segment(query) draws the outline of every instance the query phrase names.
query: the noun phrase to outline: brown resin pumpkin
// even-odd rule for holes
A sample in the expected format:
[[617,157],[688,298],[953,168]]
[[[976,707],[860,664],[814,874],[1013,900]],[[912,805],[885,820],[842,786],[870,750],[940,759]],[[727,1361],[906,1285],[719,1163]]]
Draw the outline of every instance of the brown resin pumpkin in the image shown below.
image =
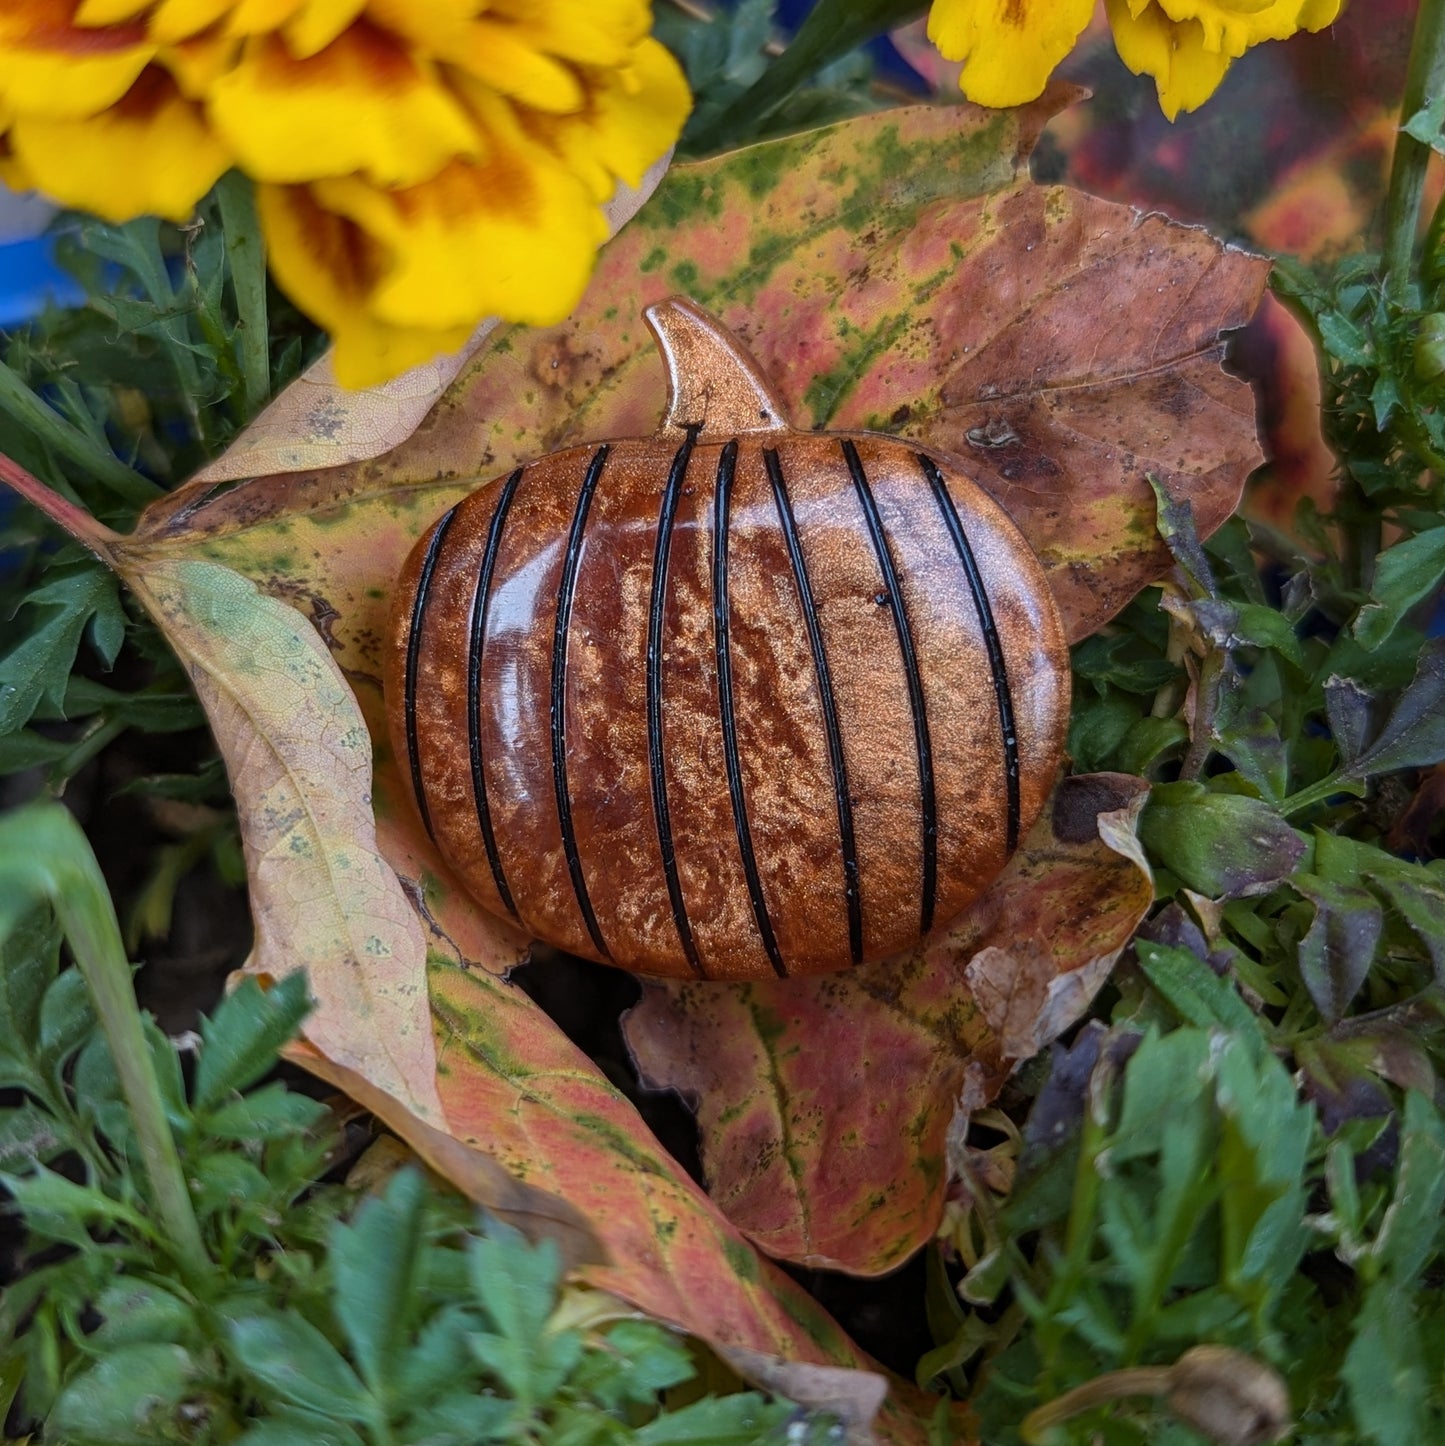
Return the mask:
[[647,311],[670,378],[669,410],[656,437],[591,444],[548,455],[480,488],[443,516],[417,544],[396,587],[385,684],[394,750],[437,848],[479,903],[562,949],[644,974],[726,979],[831,971],[905,950],[958,913],[996,876],[1045,801],[1061,756],[1069,700],[1066,641],[1042,567],[1006,514],[946,457],[883,434],[799,433],[785,423],[769,387],[737,342],[690,302],[673,299]]

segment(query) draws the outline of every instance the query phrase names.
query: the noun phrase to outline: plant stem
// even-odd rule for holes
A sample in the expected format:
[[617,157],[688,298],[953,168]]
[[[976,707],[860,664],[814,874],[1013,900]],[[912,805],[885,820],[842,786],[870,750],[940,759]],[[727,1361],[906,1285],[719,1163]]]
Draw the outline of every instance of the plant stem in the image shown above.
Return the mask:
[[260,229],[251,182],[238,171],[231,171],[219,182],[216,191],[238,315],[238,339],[246,421],[254,417],[269,398],[271,387],[264,241]]
[[1164,1394],[1169,1389],[1170,1369],[1165,1366],[1124,1368],[1098,1377],[1035,1409],[1021,1423],[1019,1430],[1022,1440],[1032,1446],[1043,1442],[1046,1432],[1076,1415],[1105,1403],[1140,1395],[1155,1396]]
[[[1405,305],[1413,272],[1412,261],[1426,171],[1431,148],[1402,129],[1397,134],[1387,201],[1384,252],[1386,298],[1397,305]],[[1445,0],[1420,0],[1415,24],[1400,117],[1402,127],[1445,87]]]
[[159,495],[162,489],[127,466],[38,397],[7,364],[0,362],[0,406],[22,429],[113,491],[119,497],[138,506],[147,504]]
[[91,727],[77,740],[73,747],[52,765],[50,791],[57,795],[63,792],[66,783],[86,764],[126,730],[128,725],[122,718],[108,717],[102,712]]
[[186,1278],[196,1282],[209,1272],[210,1265],[171,1130],[131,982],[130,969],[111,897],[92,850],[74,817],[58,804],[39,804],[14,812],[0,824],[0,871],[30,893],[49,898],[92,995],[131,1116],[160,1226]]
[[87,547],[108,565],[114,566],[113,545],[122,540],[121,536],[97,521],[86,511],[47,486],[10,458],[0,452],[0,481],[6,484],[49,519]]

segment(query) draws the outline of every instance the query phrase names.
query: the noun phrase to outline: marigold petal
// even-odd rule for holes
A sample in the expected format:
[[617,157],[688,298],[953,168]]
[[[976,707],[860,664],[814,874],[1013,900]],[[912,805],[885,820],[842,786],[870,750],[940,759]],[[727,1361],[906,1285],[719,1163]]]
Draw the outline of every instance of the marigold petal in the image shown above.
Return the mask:
[[[1155,0],[1167,18],[1180,24],[1194,19],[1202,27],[1204,48],[1238,58],[1251,46],[1270,40],[1285,39],[1303,27],[1302,16],[1307,0]],[[1137,16],[1139,8],[1131,7]]]
[[398,327],[378,319],[369,309],[374,283],[388,255],[351,220],[321,207],[309,187],[262,185],[257,188],[258,209],[274,278],[294,303],[329,331],[334,344],[333,367],[340,384],[355,388],[378,384],[439,354],[459,349],[470,334],[475,322],[446,328]]
[[74,25],[85,27],[96,27],[109,26],[136,19],[149,8],[154,0],[81,0],[74,13]]
[[1332,24],[1338,17],[1343,7],[1343,0],[1305,0],[1300,15],[1300,27],[1312,33],[1316,32]]
[[95,117],[68,121],[21,115],[11,131],[15,152],[37,188],[61,204],[87,210],[113,223],[148,213],[181,222],[189,218],[195,205],[232,163],[228,150],[206,124],[202,109],[182,96],[167,74],[153,67],[120,103]]
[[303,59],[319,54],[339,38],[358,18],[366,8],[365,0],[305,0],[304,4],[285,25],[285,36],[289,47],[296,56]]
[[232,0],[159,0],[148,19],[148,31],[151,39],[160,44],[175,44],[195,36],[209,29],[232,8]]
[[434,175],[453,155],[475,154],[481,141],[463,109],[439,83],[432,65],[414,58],[378,30],[361,23],[320,53],[302,61],[292,57],[279,40],[269,36],[248,41],[240,64],[213,84],[209,108],[214,124],[232,146],[243,168],[259,180],[292,183],[359,172],[382,185],[412,185]]
[[632,48],[651,32],[651,9],[649,0],[489,0],[488,14],[511,21],[526,36],[528,43],[562,60],[605,67],[625,64]]
[[172,75],[183,94],[193,100],[203,100],[208,96],[216,80],[230,69],[242,42],[217,29],[161,49],[158,59]]
[[14,152],[9,134],[0,133],[0,183],[17,193],[36,190],[35,182]]
[[1155,79],[1160,108],[1171,122],[1182,111],[1196,110],[1214,93],[1231,64],[1231,57],[1206,46],[1204,31],[1197,21],[1174,22],[1154,3],[1136,17],[1125,0],[1106,0],[1107,11],[1117,50],[1125,65],[1136,74],[1149,74]]
[[427,0],[427,4],[417,4],[415,0],[367,0],[366,9],[369,20],[405,38],[429,54],[443,59],[465,42],[468,28],[481,12],[489,8],[485,0]]
[[115,103],[130,88],[156,50],[138,24],[89,29],[72,24],[73,6],[68,0],[8,0],[0,9],[0,98],[13,113],[63,119],[92,115]]
[[229,33],[236,36],[246,36],[269,33],[279,29],[302,7],[306,0],[235,0],[227,19],[226,26]]
[[649,38],[634,51],[632,65],[608,71],[587,71],[587,101],[585,109],[570,116],[529,115],[527,129],[544,141],[586,182],[595,200],[604,202],[614,193],[617,178],[636,186],[649,166],[676,142],[691,107],[691,98],[683,71],[667,49]]
[[928,19],[928,36],[946,59],[964,61],[959,84],[965,96],[976,103],[995,107],[1016,106],[1038,98],[1056,65],[1067,55],[1088,23],[1093,9],[1092,0],[935,0]]
[[534,109],[561,114],[578,111],[587,99],[580,79],[572,68],[532,45],[513,27],[485,16],[472,24],[453,46],[442,52],[445,59],[499,93]]
[[392,255],[390,264],[373,289],[371,311],[392,325],[437,328],[470,323],[491,312],[531,325],[550,325],[566,316],[584,289],[598,247],[607,235],[605,221],[583,184],[539,149],[532,155],[498,144],[484,164],[454,162],[431,181],[404,190],[384,192],[351,178],[317,182],[313,189],[320,202],[352,218]]

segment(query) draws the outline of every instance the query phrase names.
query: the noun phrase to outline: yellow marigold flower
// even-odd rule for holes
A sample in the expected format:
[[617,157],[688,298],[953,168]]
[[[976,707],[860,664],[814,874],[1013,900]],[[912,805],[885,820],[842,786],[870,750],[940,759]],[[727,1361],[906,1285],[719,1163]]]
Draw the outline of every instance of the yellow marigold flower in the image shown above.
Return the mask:
[[[1232,62],[1254,44],[1285,38],[1301,30],[1317,31],[1334,21],[1344,0],[1105,0],[1118,53],[1131,70],[1155,77],[1162,110],[1171,121],[1182,110],[1193,110],[1212,95]],[[959,83],[968,99],[989,106],[1019,105],[1039,97],[1053,69],[1073,47],[1092,14],[1091,0],[933,0],[927,33],[946,58],[965,62]]]
[[1120,58],[1135,73],[1154,77],[1161,109],[1171,122],[1182,111],[1195,110],[1214,93],[1232,62],[1254,44],[1286,38],[1300,30],[1316,31],[1334,22],[1343,0],[1106,0],[1108,16]]
[[334,335],[337,377],[352,386],[373,383],[463,342],[484,314],[546,324],[566,316],[584,287],[606,229],[600,208],[621,180],[634,184],[676,139],[691,103],[681,69],[651,35],[651,0],[0,0],[0,173],[112,221],[150,212],[182,221],[228,166],[236,165],[258,183],[258,209],[277,283]]
[[1040,96],[1052,71],[1073,47],[1093,13],[1093,0],[935,0],[928,18],[928,36],[946,59],[964,62],[959,84],[968,98],[978,104],[1000,107],[1023,104]]

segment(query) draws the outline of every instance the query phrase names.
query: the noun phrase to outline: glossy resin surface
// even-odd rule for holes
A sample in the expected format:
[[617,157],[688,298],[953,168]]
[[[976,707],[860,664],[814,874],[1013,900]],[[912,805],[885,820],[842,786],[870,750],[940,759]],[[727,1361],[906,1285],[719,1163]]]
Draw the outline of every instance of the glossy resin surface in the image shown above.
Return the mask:
[[1038,562],[1007,516],[948,459],[884,435],[799,433],[786,426],[764,380],[730,337],[689,303],[670,301],[648,313],[672,382],[669,413],[657,437],[600,443],[547,456],[481,488],[440,519],[414,550],[397,585],[385,681],[393,740],[423,820],[445,858],[480,903],[565,950],[647,974],[731,979],[835,970],[907,949],[956,914],[995,877],[1044,802],[1060,759],[1068,710],[1067,651],[1053,600]]

